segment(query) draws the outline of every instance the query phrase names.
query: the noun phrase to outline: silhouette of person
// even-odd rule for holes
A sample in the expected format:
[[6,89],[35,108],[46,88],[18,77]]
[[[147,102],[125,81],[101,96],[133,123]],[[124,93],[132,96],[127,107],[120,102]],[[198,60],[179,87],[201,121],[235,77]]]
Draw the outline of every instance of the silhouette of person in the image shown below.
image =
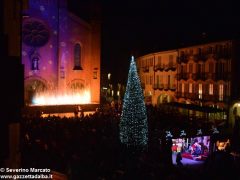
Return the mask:
[[182,166],[183,165],[181,161],[182,159],[181,152],[178,152],[176,158],[176,162],[178,166]]

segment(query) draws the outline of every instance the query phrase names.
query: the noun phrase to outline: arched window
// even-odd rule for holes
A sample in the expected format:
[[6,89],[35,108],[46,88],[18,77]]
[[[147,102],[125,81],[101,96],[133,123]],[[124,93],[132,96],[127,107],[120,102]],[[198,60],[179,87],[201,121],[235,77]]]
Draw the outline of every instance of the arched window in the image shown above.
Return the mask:
[[36,50],[32,50],[30,53],[31,68],[31,70],[39,70],[39,65],[40,57],[37,51]]
[[35,70],[39,70],[39,58],[37,57],[33,57],[31,61],[32,61],[32,68],[30,69]]
[[76,45],[75,43],[74,50],[74,66],[73,70],[83,70],[81,64],[81,56],[82,52],[81,51],[81,47],[79,43],[77,43]]

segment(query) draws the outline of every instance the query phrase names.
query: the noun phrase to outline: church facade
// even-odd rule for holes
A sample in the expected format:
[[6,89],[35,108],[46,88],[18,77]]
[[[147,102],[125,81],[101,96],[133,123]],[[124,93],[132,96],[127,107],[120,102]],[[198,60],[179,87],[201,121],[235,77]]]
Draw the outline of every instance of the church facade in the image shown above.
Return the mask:
[[99,104],[100,98],[100,25],[99,21],[92,19],[88,23],[67,10],[67,0],[29,0],[28,5],[24,10],[22,20],[22,62],[24,65],[24,84],[25,104],[28,105],[64,104],[69,102],[59,102],[63,99],[70,98],[70,103],[81,104]]

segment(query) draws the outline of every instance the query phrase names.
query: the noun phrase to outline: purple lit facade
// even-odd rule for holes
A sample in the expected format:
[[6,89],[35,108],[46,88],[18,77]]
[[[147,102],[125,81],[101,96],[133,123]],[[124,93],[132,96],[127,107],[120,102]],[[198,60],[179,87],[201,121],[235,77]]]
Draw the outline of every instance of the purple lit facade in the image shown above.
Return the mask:
[[67,2],[64,0],[29,0],[28,8],[23,12],[22,35],[22,62],[25,67],[25,72],[24,76],[25,80],[25,104],[31,104],[36,93],[50,92],[55,93],[75,92],[88,89],[91,95],[91,103],[99,103],[100,91],[100,23],[91,19],[89,24],[67,10]]

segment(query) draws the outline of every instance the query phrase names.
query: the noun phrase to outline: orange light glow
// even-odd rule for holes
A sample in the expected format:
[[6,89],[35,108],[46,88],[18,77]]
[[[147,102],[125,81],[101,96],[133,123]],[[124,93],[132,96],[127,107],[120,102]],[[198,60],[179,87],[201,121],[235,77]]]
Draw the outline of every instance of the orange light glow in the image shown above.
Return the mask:
[[33,98],[32,103],[33,107],[35,105],[39,106],[44,105],[61,105],[80,104],[90,104],[91,102],[91,94],[89,90],[84,90],[86,91],[71,93],[55,93],[55,94],[51,92],[51,93],[47,92],[41,93],[37,93]]

